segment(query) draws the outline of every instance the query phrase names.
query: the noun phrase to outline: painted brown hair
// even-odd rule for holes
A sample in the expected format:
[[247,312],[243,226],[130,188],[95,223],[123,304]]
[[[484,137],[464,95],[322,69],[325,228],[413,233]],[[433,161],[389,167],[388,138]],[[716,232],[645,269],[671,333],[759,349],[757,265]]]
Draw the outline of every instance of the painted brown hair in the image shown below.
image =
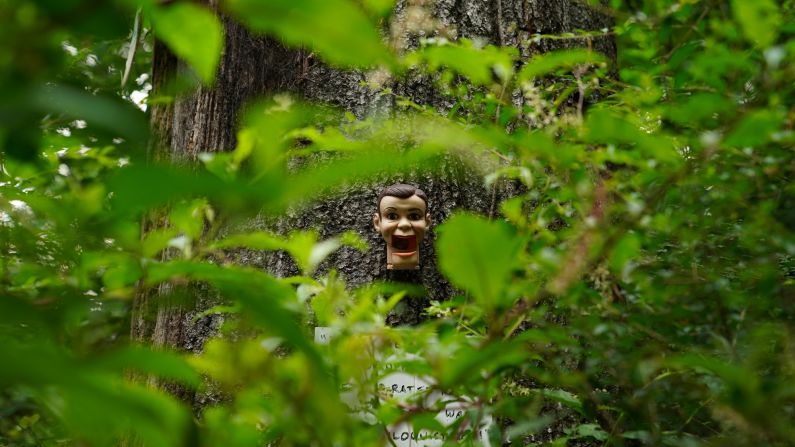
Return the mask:
[[395,183],[397,184],[390,185],[381,190],[376,203],[380,212],[380,204],[383,198],[387,196],[391,196],[403,199],[416,195],[424,201],[426,205],[426,211],[428,207],[428,200],[426,194],[420,189],[412,185],[400,183]]

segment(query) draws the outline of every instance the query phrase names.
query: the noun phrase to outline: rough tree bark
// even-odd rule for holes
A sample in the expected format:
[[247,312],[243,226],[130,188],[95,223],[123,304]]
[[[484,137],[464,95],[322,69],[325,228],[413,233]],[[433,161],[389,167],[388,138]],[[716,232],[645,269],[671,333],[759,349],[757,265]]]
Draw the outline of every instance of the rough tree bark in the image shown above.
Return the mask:
[[[237,23],[224,16],[226,46],[213,89],[201,88],[170,106],[153,106],[152,125],[158,139],[156,143],[165,149],[161,156],[176,163],[190,163],[202,152],[223,151],[234,147],[237,114],[244,102],[258,96],[287,91],[311,101],[320,101],[338,106],[361,118],[393,107],[393,99],[364,87],[365,73],[331,68],[316,59],[308,51],[286,48],[271,38],[253,36]],[[286,217],[279,225],[283,228],[319,228],[324,238],[353,228],[371,244],[372,248],[367,254],[343,248],[321,266],[321,272],[334,267],[352,288],[379,279],[395,279],[422,284],[428,293],[426,298],[408,300],[402,308],[387,320],[392,324],[415,324],[420,322],[427,299],[447,299],[453,291],[437,270],[433,247],[434,235],[432,230],[422,246],[422,269],[416,272],[393,273],[385,269],[383,245],[370,223],[380,183],[351,187],[336,198],[312,205],[307,211]],[[492,44],[518,47],[523,57],[561,47],[585,45],[583,40],[532,40],[534,34],[557,34],[578,30],[599,30],[610,26],[610,19],[578,0],[437,0],[430,9],[447,34],[455,38],[479,38]],[[193,322],[193,316],[213,298],[208,293],[198,290],[199,298],[193,306],[159,306],[150,298],[159,291],[142,291],[136,299],[132,331],[134,338],[199,352],[206,339],[214,333],[220,317],[207,316]],[[484,188],[482,178],[467,171],[463,165],[450,158],[443,168],[444,175],[434,177],[408,172],[401,178],[385,179],[415,183],[427,192],[435,226],[441,223],[457,208],[485,214],[495,213],[495,192]],[[451,107],[434,89],[428,77],[414,77],[392,82],[392,90],[421,104],[429,104],[441,110]],[[298,273],[287,256],[243,251],[239,253],[239,262],[261,267],[281,277]],[[179,67],[174,58],[157,46],[153,74],[155,90]],[[586,43],[613,57],[615,50],[611,38],[598,38]],[[432,3],[427,1],[409,0],[399,3],[395,20],[405,20],[401,15],[407,4]],[[217,8],[217,0],[210,0],[211,7]],[[522,101],[520,94],[513,101]]]

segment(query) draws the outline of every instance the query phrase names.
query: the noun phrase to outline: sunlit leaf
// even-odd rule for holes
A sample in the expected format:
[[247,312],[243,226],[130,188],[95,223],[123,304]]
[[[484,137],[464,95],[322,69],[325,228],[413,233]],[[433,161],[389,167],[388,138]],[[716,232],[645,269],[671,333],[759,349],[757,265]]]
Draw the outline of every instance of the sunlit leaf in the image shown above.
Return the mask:
[[484,218],[466,214],[457,214],[438,229],[439,237],[437,244],[440,270],[456,285],[472,293],[484,306],[491,307],[504,301],[502,294],[517,264],[517,256],[522,244],[521,239],[513,235],[508,227],[503,222],[490,222]]
[[304,274],[310,275],[325,258],[343,245],[355,247],[360,250],[366,249],[366,244],[355,232],[347,232],[337,237],[333,237],[322,241],[318,241],[318,234],[314,231],[300,231],[292,232],[289,236],[283,237],[262,231],[229,236],[211,245],[213,249],[237,247],[243,247],[260,250],[284,250],[290,253]]
[[513,61],[516,51],[511,48],[500,48],[489,46],[482,48],[474,47],[471,41],[464,39],[456,44],[432,45],[420,49],[406,56],[406,63],[413,65],[421,63],[427,64],[428,70],[435,71],[442,67],[446,67],[468,78],[476,85],[483,85],[495,82],[506,82],[513,74]]
[[591,142],[619,144],[625,144],[638,150],[637,154],[630,155],[636,163],[645,162],[650,159],[662,162],[675,162],[682,160],[672,140],[665,135],[658,132],[651,132],[640,128],[636,125],[625,119],[605,110],[596,110],[588,114],[586,125],[586,138]]
[[575,395],[567,391],[559,389],[538,389],[533,391],[534,394],[538,394],[549,399],[560,403],[571,409],[576,410],[579,414],[584,414],[584,408],[582,400]]
[[606,58],[598,52],[581,49],[571,49],[537,55],[535,56],[522,67],[518,74],[517,78],[521,81],[527,81],[548,74],[552,73],[562,68],[571,68],[582,65],[591,65],[605,62]]
[[347,66],[364,67],[390,62],[392,57],[384,45],[378,30],[362,11],[351,0],[225,0],[224,5],[234,15],[253,30],[266,33],[273,33],[288,44],[310,47],[330,63]]
[[733,0],[731,3],[733,14],[736,20],[740,25],[744,34],[749,41],[754,42],[763,47],[767,47],[774,43],[778,35],[782,20],[777,3],[772,0],[756,0],[752,1],[742,0]]
[[210,11],[193,3],[183,1],[151,9],[151,17],[156,35],[166,43],[173,52],[191,65],[205,84],[211,84],[214,80],[224,43],[223,27],[217,17]]

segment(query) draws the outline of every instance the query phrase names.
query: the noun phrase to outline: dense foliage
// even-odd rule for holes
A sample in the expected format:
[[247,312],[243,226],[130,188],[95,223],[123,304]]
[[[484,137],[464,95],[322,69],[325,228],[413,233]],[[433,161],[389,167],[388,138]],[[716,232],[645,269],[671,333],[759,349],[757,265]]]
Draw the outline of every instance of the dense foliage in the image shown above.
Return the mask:
[[[290,45],[309,46],[330,64],[372,70],[373,87],[390,96],[377,79],[426,71],[456,106],[444,113],[402,98],[391,117],[365,120],[285,96],[266,99],[250,111],[239,130],[235,150],[203,156],[201,169],[146,164],[146,114],[132,104],[146,102],[153,33],[195,70],[195,82],[211,86],[223,41],[222,25],[213,12],[191,3],[0,0],[0,146],[2,153],[0,179],[0,445],[98,445],[128,442],[158,445],[385,445],[385,427],[410,420],[416,429],[444,432],[450,444],[476,443],[472,427],[491,417],[490,444],[551,442],[560,445],[795,445],[795,182],[795,111],[795,24],[792,1],[614,0],[601,8],[615,17],[615,27],[597,32],[616,37],[617,62],[587,50],[594,33],[534,37],[530,42],[557,38],[573,49],[520,60],[517,51],[465,40],[427,39],[410,51],[379,37],[393,10],[390,0],[227,0],[221,3],[229,15]],[[526,184],[525,193],[501,203],[499,219],[459,213],[438,228],[439,268],[463,293],[428,308],[429,321],[416,328],[391,328],[383,317],[406,293],[395,284],[375,284],[350,292],[336,275],[312,276],[321,259],[343,244],[365,249],[354,233],[321,242],[314,232],[229,234],[229,228],[258,214],[276,217],[347,182],[379,173],[385,165],[405,169],[450,153],[477,160],[487,183],[505,176]],[[137,288],[172,283],[170,298],[190,295],[188,283],[210,284],[229,304],[206,311],[233,314],[200,354],[182,354],[129,341],[130,306]],[[304,275],[285,279],[224,261],[237,248],[289,251]],[[377,381],[398,364],[447,398],[439,400],[389,398]],[[198,413],[154,385],[158,382],[225,392],[227,399]],[[340,153],[321,166],[289,171],[287,158],[312,152]],[[142,235],[142,218],[153,210],[168,214],[168,224]],[[327,346],[313,343],[309,321],[332,328],[335,335]],[[451,403],[465,415],[446,428],[434,416]],[[360,412],[347,410],[339,390],[361,405]],[[160,93],[147,101],[174,101],[174,92]],[[520,108],[510,99],[517,93],[528,99]],[[140,22],[130,34],[137,10]]]

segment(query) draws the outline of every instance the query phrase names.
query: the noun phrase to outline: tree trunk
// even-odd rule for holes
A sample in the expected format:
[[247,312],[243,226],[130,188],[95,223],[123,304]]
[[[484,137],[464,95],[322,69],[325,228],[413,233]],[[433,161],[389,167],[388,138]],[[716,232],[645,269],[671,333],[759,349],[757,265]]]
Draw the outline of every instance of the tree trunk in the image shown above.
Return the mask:
[[[229,150],[234,147],[238,113],[244,102],[258,96],[287,91],[311,101],[330,103],[351,112],[360,118],[392,109],[394,99],[362,86],[367,74],[356,71],[343,71],[326,66],[305,50],[287,48],[270,38],[250,35],[240,24],[224,17],[226,45],[214,88],[200,88],[192,94],[177,101],[173,106],[155,106],[152,112],[152,124],[172,162],[192,163],[199,153]],[[421,270],[396,272],[386,270],[384,244],[372,226],[371,217],[376,208],[375,199],[380,187],[395,181],[417,184],[427,193],[434,226],[443,222],[457,208],[494,216],[503,191],[484,187],[482,178],[451,157],[445,161],[441,177],[408,172],[403,176],[351,187],[335,198],[318,203],[279,222],[280,229],[304,229],[318,227],[323,238],[353,229],[372,245],[366,254],[344,247],[321,265],[320,274],[334,267],[352,288],[378,280],[396,280],[421,284],[427,292],[427,297],[407,299],[387,321],[391,324],[416,324],[424,318],[422,312],[428,300],[445,300],[455,292],[437,270],[433,244],[435,236],[432,228],[421,247]],[[531,39],[534,34],[556,34],[577,30],[599,30],[610,26],[610,19],[577,0],[437,0],[432,9],[440,31],[453,38],[479,38],[495,45],[509,45],[519,48],[523,57],[561,47],[592,45],[612,58],[615,52],[611,38],[561,40]],[[215,332],[220,317],[209,316],[193,321],[193,316],[214,299],[208,292],[199,290],[196,305],[152,307],[148,298],[153,291],[143,292],[136,299],[132,331],[135,338],[195,351],[201,350],[204,341]],[[391,83],[392,90],[418,103],[431,105],[442,111],[453,106],[436,93],[428,77],[414,76]],[[299,272],[285,254],[239,252],[239,261],[265,269],[278,276],[289,276]],[[155,52],[154,84],[156,89],[174,66],[173,57]],[[429,2],[409,0],[399,3],[394,21],[406,20],[407,5]],[[514,101],[522,101],[521,95],[515,95]],[[261,221],[252,226],[265,226]]]

